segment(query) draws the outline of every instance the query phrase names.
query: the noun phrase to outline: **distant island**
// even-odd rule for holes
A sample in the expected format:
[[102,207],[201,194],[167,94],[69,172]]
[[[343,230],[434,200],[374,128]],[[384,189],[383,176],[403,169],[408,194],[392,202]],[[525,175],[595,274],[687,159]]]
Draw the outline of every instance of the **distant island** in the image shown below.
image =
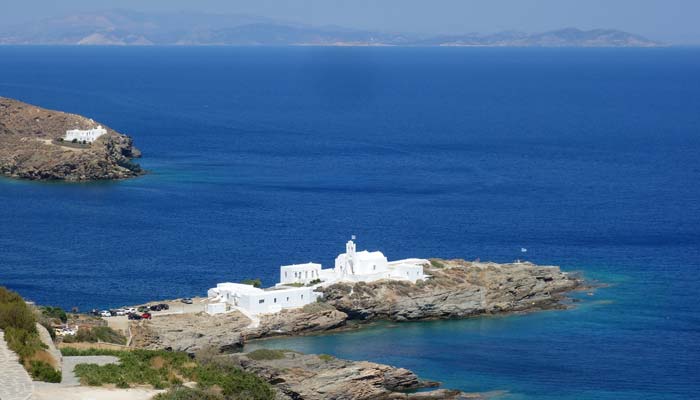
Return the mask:
[[8,177],[32,180],[54,180],[77,181],[123,179],[142,175],[143,171],[138,164],[133,163],[131,159],[141,157],[140,151],[133,146],[132,139],[83,116],[45,109],[8,98],[0,97],[0,174]]
[[0,45],[91,45],[140,46],[153,45],[292,46],[451,46],[474,47],[657,47],[663,44],[632,33],[609,29],[584,30],[569,28],[540,33],[529,33],[510,31],[490,34],[468,33],[460,35],[440,35],[434,36],[415,34],[378,32],[331,26],[320,27],[246,15],[230,15],[194,13],[150,14],[118,10],[50,18],[0,30]]

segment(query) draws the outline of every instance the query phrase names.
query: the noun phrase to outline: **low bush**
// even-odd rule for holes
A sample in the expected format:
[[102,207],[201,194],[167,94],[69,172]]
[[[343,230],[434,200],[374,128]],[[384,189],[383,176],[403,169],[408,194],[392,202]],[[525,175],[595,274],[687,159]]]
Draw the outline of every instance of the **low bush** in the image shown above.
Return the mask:
[[98,327],[86,328],[80,328],[76,334],[63,337],[63,341],[67,343],[86,342],[92,343],[101,342],[111,343],[125,345],[127,341],[126,337],[120,333],[106,326],[96,326]]
[[254,279],[246,279],[240,282],[243,284],[250,285],[251,285],[257,288],[260,288],[262,285],[261,279],[260,278],[256,278]]
[[320,354],[319,353],[318,358],[326,362],[328,362],[332,361],[336,359],[334,356],[326,354]]
[[441,269],[446,267],[446,266],[441,260],[435,259],[431,259],[429,260],[432,267]]
[[49,364],[45,362],[41,361],[34,360],[30,362],[30,367],[29,371],[34,380],[55,383],[60,383],[62,379],[62,375],[61,372],[55,369]]
[[[199,389],[219,389],[222,395],[211,399],[236,400],[266,400],[274,398],[274,393],[268,383],[255,375],[246,372],[235,366],[222,363],[212,363],[204,366],[192,360],[186,353],[149,350],[120,351],[79,351],[64,349],[63,354],[80,355],[116,355],[121,363],[101,366],[94,364],[80,364],[73,369],[83,385],[97,386],[112,384],[122,387],[128,387],[133,384],[142,385],[151,385],[158,390],[180,385],[185,379],[199,383]],[[179,397],[163,397],[158,399],[189,399],[193,392],[174,389],[164,395]],[[206,393],[198,389],[195,394]],[[191,397],[198,399],[203,397]]]
[[63,323],[67,323],[67,314],[62,308],[58,307],[45,306],[41,308],[41,310],[43,315],[49,318],[59,320]]
[[196,388],[189,388],[187,387],[180,386],[169,389],[169,391],[156,395],[152,400],[226,400],[222,395]]

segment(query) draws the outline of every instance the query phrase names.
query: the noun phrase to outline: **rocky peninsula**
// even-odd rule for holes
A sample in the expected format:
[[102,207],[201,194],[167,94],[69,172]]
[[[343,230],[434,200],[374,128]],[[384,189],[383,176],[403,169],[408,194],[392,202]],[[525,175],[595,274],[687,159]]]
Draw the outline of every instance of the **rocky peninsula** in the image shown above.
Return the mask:
[[0,97],[0,174],[13,178],[33,180],[53,180],[76,181],[109,180],[130,178],[143,174],[143,170],[132,159],[141,157],[140,151],[134,147],[131,138],[103,125],[107,132],[92,143],[86,144],[64,142],[60,140],[69,129],[93,129],[98,123],[83,116],[45,109],[8,98]]
[[[574,274],[563,272],[557,266],[540,266],[530,263],[501,264],[488,262],[432,259],[423,269],[430,279],[415,283],[386,280],[373,282],[337,283],[316,289],[323,292],[322,300],[304,307],[259,316],[255,321],[238,311],[211,316],[203,312],[164,315],[148,320],[131,322],[130,329],[133,336],[131,346],[136,348],[184,351],[197,356],[205,352],[231,353],[242,349],[246,341],[268,337],[305,335],[361,328],[364,322],[379,320],[404,321],[452,319],[566,308],[568,304],[567,292],[584,288],[584,281]],[[275,387],[281,399],[366,399],[375,398],[398,399],[452,399],[485,398],[480,395],[442,389],[415,392],[416,388],[436,388],[440,383],[423,381],[410,370],[369,362],[341,360],[327,355],[307,355],[285,350],[257,350],[252,353],[236,353],[224,355],[243,369],[263,378]],[[260,352],[274,353],[272,357],[255,354]]]
[[433,259],[424,269],[430,278],[423,282],[414,283],[388,280],[374,282],[338,283],[317,289],[324,293],[320,302],[311,304],[299,309],[284,310],[278,313],[261,315],[258,321],[253,321],[238,311],[213,316],[205,313],[164,315],[147,321],[131,322],[132,346],[151,349],[168,349],[193,352],[207,346],[216,346],[222,351],[231,351],[242,347],[247,340],[279,336],[305,335],[354,328],[362,323],[377,320],[410,321],[438,319],[452,319],[562,308],[567,307],[567,293],[583,286],[583,280],[575,275],[563,272],[557,266],[540,266],[529,263],[502,264],[487,262]]

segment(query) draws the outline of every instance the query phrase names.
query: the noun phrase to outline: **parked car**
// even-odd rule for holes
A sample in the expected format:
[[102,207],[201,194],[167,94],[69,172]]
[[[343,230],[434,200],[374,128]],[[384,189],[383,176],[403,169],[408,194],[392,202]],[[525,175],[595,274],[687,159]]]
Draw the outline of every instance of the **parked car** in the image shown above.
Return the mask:
[[169,305],[164,303],[162,303],[158,305],[160,306],[162,310],[169,310]]
[[100,314],[101,317],[111,317],[112,315],[113,314],[109,311],[107,310],[103,310],[105,311],[101,311]]
[[126,308],[125,310],[127,314],[134,313],[138,312],[137,311],[137,309],[133,307],[129,307],[131,308]]
[[188,304],[193,304],[193,300],[190,298],[184,298],[180,301],[183,303]]
[[100,316],[100,310],[96,309],[92,309],[89,314],[95,316]]
[[147,306],[140,306],[139,308],[138,306],[137,312],[143,313],[149,311],[149,307]]
[[151,311],[161,311],[162,309],[160,305],[152,305],[149,307]]
[[152,317],[152,315],[151,314],[146,312],[141,315],[141,318],[150,320]]
[[142,318],[142,316],[136,313],[132,313],[128,314],[128,319],[131,320],[141,320]]
[[116,316],[122,316],[127,315],[127,311],[123,309],[118,309],[113,311],[116,313]]

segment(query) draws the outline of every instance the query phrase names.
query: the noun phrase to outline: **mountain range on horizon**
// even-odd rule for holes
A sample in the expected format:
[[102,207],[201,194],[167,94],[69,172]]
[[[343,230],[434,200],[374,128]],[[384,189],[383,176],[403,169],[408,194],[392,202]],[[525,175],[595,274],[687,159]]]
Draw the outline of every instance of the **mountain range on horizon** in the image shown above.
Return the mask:
[[0,45],[191,45],[288,46],[445,46],[504,47],[656,47],[665,45],[639,35],[612,29],[581,30],[576,28],[568,28],[540,33],[529,33],[514,31],[507,31],[491,34],[468,33],[459,35],[427,35],[404,33],[394,33],[329,26],[314,26],[262,17],[238,14],[176,13],[163,14],[134,12],[123,10],[111,10],[102,12],[78,14],[49,18],[4,29],[0,27]]

